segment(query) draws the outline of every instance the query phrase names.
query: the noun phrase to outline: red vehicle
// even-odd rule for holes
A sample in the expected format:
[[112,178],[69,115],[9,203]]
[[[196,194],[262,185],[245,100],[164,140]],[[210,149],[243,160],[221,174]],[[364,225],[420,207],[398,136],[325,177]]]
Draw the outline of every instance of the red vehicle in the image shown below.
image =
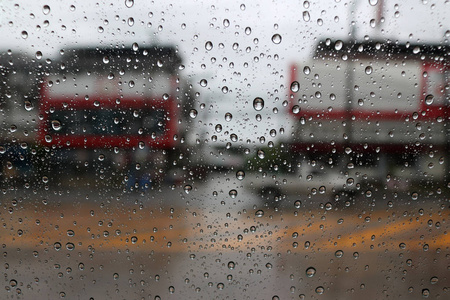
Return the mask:
[[175,48],[152,47],[143,49],[82,49],[66,50],[62,60],[58,62],[56,70],[43,81],[41,89],[39,139],[40,143],[58,151],[57,159],[61,165],[73,161],[78,163],[82,160],[91,161],[100,156],[102,161],[109,158],[114,166],[129,169],[132,164],[150,165],[155,169],[166,169],[172,152],[176,152],[180,146],[181,133],[185,122],[180,122],[186,115],[186,107],[192,99],[187,81],[178,72],[181,61]]
[[380,42],[372,41],[357,43],[327,40],[319,43],[313,59],[303,64],[294,64],[291,69],[290,84],[290,111],[292,118],[299,120],[295,122],[294,137],[291,142],[292,150],[315,159],[320,158],[340,165],[340,170],[376,180],[386,183],[386,178],[397,176],[410,182],[418,180],[444,180],[448,171],[449,136],[448,131],[449,111],[449,79],[450,73],[449,58],[450,50],[448,46],[436,45],[418,45]]

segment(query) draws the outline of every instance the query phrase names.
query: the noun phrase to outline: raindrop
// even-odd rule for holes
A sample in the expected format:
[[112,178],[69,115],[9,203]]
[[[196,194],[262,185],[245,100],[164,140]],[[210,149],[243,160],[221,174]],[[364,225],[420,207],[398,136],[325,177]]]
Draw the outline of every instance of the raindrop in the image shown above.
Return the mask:
[[205,48],[208,52],[209,51],[213,49],[213,45],[211,41],[207,41],[205,44]]
[[131,8],[134,4],[134,0],[125,0],[125,5],[127,8]]
[[316,288],[315,291],[316,293],[321,295],[322,294],[324,293],[324,288],[321,286],[320,286]]
[[309,75],[311,72],[311,70],[309,66],[305,66],[303,69],[303,71],[305,75]]
[[54,248],[57,252],[58,251],[61,249],[62,246],[61,243],[57,242],[55,242],[54,244]]
[[430,292],[429,289],[423,289],[422,292],[422,297],[427,298],[430,296]]
[[264,215],[264,211],[262,210],[258,210],[255,212],[255,216],[258,217],[262,217]]
[[224,19],[223,22],[223,24],[225,28],[229,27],[230,23],[231,22],[227,19]]
[[29,111],[33,110],[34,107],[31,101],[27,100],[25,100],[24,103],[25,110]]
[[50,7],[48,5],[44,5],[43,7],[43,11],[44,15],[48,15],[50,12]]
[[202,87],[206,87],[207,85],[207,80],[206,79],[202,79],[200,82],[200,84]]
[[28,35],[27,31],[22,31],[21,33],[21,37],[24,39],[25,39],[29,36]]
[[42,52],[41,51],[37,51],[35,54],[36,59],[42,59]]
[[311,278],[312,277],[315,275],[316,271],[316,269],[312,267],[309,267],[306,271],[306,276]]
[[227,86],[223,86],[225,87],[222,87],[221,91],[225,94],[227,94],[229,90]]
[[300,111],[300,107],[298,105],[294,105],[292,109],[292,111],[294,114],[298,114]]
[[253,106],[256,111],[261,111],[264,107],[264,100],[262,98],[256,97],[258,98],[255,98],[253,102]]
[[275,44],[280,44],[282,40],[282,37],[278,34],[274,34],[272,37],[272,42]]
[[294,207],[298,209],[299,208],[301,207],[301,201],[300,200],[296,200],[294,203]]
[[430,94],[425,97],[425,101],[426,105],[430,105],[432,104],[434,100],[434,96],[431,94]]
[[303,19],[305,22],[309,22],[310,20],[310,15],[308,11],[304,11],[303,14]]
[[195,119],[197,117],[198,113],[196,109],[191,109],[189,113],[189,116],[193,119]]
[[245,177],[245,172],[241,170],[240,170],[236,172],[236,178],[239,180],[243,180]]
[[228,122],[232,120],[232,114],[228,112],[225,114],[225,120]]
[[235,198],[236,198],[238,193],[237,192],[235,189],[233,189],[229,191],[229,196],[234,199]]
[[57,131],[61,130],[62,126],[60,121],[58,120],[53,120],[51,121],[52,129],[56,131]]
[[215,127],[215,131],[218,133],[220,133],[222,130],[222,125],[221,124],[217,124]]
[[431,276],[430,283],[432,284],[436,284],[438,281],[438,277],[434,276],[432,278]]
[[374,6],[378,4],[378,0],[369,0],[369,4],[372,6]]
[[340,258],[344,255],[344,252],[341,250],[337,250],[335,253],[335,257]]
[[413,192],[411,195],[412,200],[416,201],[418,199],[419,195],[417,192]]
[[294,81],[291,83],[290,90],[295,93],[299,91],[300,87],[300,86],[299,82],[295,81]]
[[342,49],[343,45],[343,42],[340,40],[339,40],[335,42],[335,50],[339,50],[338,51]]
[[190,185],[185,185],[184,188],[185,193],[188,194],[191,192],[192,188],[192,186]]
[[138,51],[139,49],[139,45],[137,43],[133,43],[132,46],[132,50],[134,51]]
[[120,279],[119,278],[119,274],[118,273],[114,273],[113,275],[113,279],[116,280]]
[[371,66],[367,66],[365,69],[365,73],[368,75],[370,75],[371,74],[373,70]]
[[135,236],[132,236],[131,239],[132,244],[136,244],[138,240],[139,239]]
[[257,154],[260,159],[263,159],[265,156],[265,152],[262,150],[258,150]]
[[250,27],[246,27],[245,29],[245,33],[246,35],[250,35],[251,33],[252,32]]
[[228,262],[228,268],[231,270],[235,268],[235,263],[233,261],[229,261],[231,262]]

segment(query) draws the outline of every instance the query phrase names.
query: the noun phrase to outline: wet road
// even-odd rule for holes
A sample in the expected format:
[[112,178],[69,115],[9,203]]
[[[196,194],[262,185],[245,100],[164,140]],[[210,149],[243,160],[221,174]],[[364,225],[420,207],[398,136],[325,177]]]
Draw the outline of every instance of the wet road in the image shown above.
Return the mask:
[[[414,200],[408,194],[389,191],[356,194],[353,206],[343,208],[324,205],[331,199],[328,195],[287,195],[275,204],[265,205],[268,199],[242,187],[239,182],[218,176],[203,184],[192,183],[188,194],[184,185],[139,192],[124,192],[120,189],[98,188],[64,188],[4,190],[1,203],[1,226],[3,280],[2,299],[281,299],[382,299],[386,298],[421,299],[425,296],[444,299],[449,298],[450,239],[448,235],[449,198],[439,193],[429,193]],[[229,192],[234,189],[238,195]]]

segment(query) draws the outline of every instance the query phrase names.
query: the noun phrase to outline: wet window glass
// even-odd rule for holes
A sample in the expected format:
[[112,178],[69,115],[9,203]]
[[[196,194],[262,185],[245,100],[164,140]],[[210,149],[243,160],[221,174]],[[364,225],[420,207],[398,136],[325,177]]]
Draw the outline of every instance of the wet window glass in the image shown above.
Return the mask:
[[335,0],[331,1],[62,1],[1,1],[0,5],[0,167],[0,233],[2,282],[0,299],[359,299],[363,298],[448,299],[449,295],[449,256],[450,161],[449,26],[450,4],[446,1]]

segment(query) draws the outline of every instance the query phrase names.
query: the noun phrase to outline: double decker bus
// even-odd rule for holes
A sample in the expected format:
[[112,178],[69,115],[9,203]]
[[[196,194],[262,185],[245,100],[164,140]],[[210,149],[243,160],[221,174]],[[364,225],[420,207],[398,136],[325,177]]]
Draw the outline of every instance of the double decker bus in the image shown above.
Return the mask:
[[191,105],[193,94],[187,80],[178,73],[182,62],[175,47],[162,47],[156,46],[144,48],[85,48],[65,50],[61,58],[43,80],[40,91],[38,139],[41,145],[51,149],[54,154],[52,168],[71,167],[77,169],[94,166],[96,171],[104,172],[108,167],[115,174],[121,174],[132,188],[151,184],[164,179],[170,166],[174,161],[182,146],[187,107]]

